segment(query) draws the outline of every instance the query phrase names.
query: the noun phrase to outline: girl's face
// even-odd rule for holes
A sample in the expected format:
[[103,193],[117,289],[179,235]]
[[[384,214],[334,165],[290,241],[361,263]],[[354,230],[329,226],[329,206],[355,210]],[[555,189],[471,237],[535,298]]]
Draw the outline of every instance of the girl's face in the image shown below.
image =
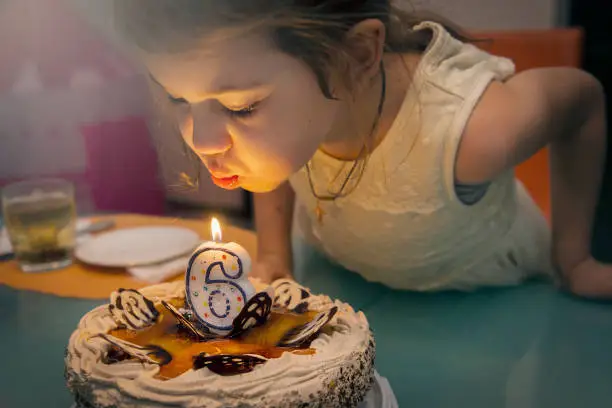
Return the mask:
[[145,54],[145,62],[156,85],[164,88],[176,113],[184,140],[203,161],[216,184],[227,189],[240,187],[253,192],[267,192],[273,190],[307,162],[326,138],[340,109],[339,102],[324,98],[313,72],[302,62],[277,50],[262,37],[249,36],[245,38],[220,41],[199,50],[181,54]]

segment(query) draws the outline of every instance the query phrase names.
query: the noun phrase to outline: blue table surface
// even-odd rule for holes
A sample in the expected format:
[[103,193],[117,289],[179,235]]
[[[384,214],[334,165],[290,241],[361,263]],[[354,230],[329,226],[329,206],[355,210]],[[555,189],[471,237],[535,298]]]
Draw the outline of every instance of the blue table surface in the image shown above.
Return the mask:
[[[297,279],[317,292],[323,292],[346,301],[366,313],[377,340],[377,370],[388,378],[396,394],[400,407],[545,408],[612,407],[612,305],[582,300],[560,293],[547,283],[529,283],[518,287],[462,293],[420,294],[394,291],[380,285],[369,283],[312,253],[298,255]],[[0,286],[0,349],[2,353],[2,368],[0,372],[0,408],[31,408],[49,407],[68,408],[72,402],[63,380],[63,354],[68,338],[83,314],[104,301],[66,299]]]

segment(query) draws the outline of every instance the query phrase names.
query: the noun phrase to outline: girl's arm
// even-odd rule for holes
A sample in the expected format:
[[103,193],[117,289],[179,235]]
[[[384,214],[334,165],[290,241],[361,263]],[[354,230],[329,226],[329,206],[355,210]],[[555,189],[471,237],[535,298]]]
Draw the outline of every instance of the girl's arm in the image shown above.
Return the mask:
[[268,282],[280,278],[290,278],[292,274],[293,261],[291,241],[291,234],[294,199],[294,192],[289,183],[285,182],[274,191],[267,193],[254,193],[255,220],[258,242],[258,252],[252,275]]
[[601,264],[592,258],[590,249],[592,230],[604,169],[606,146],[606,121],[604,92],[599,82],[587,73],[573,68],[549,68],[526,71],[517,75],[504,84],[495,83],[490,86],[470,120],[462,140],[456,165],[456,174],[459,181],[464,182],[491,180],[502,172],[524,161],[546,145],[550,145],[552,204],[552,216],[553,260],[561,272],[570,290],[577,294],[590,297],[612,297],[612,265]]

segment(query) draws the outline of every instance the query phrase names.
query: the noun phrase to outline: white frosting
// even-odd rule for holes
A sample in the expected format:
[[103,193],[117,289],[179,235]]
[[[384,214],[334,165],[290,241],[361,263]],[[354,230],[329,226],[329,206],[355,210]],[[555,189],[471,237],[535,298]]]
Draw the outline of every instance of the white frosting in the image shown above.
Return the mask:
[[[359,367],[359,358],[369,347],[372,337],[366,317],[360,312],[356,312],[348,305],[339,301],[334,301],[340,310],[328,325],[334,330],[329,334],[320,334],[311,346],[317,351],[314,355],[298,355],[287,352],[277,359],[272,359],[247,374],[226,377],[218,375],[206,369],[190,370],[178,377],[165,381],[154,378],[159,369],[158,365],[128,361],[108,365],[101,362],[101,358],[108,345],[102,338],[89,338],[94,334],[107,332],[118,326],[105,305],[94,309],[82,318],[77,329],[70,337],[66,362],[71,387],[76,388],[88,399],[94,400],[100,406],[143,407],[164,407],[169,406],[218,408],[238,405],[246,402],[256,407],[261,400],[261,406],[284,406],[289,397],[302,396],[307,400],[309,395],[327,392],[333,379],[339,378],[341,369],[349,367]],[[184,282],[178,282],[152,286],[141,290],[142,294],[155,302],[184,296]],[[330,298],[314,296],[318,299],[326,299],[332,305]]]

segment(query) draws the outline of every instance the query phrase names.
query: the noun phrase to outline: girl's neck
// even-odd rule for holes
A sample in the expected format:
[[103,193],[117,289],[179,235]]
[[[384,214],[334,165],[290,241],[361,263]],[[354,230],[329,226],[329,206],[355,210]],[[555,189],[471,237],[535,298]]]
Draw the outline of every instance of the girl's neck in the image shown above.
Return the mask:
[[419,54],[386,54],[384,58],[384,64],[386,76],[386,93],[382,111],[377,126],[371,135],[372,128],[378,114],[382,83],[380,74],[371,86],[350,101],[346,101],[326,141],[319,148],[326,154],[339,160],[350,161],[357,159],[363,152],[370,153],[383,141],[395,120],[404,101],[420,58]]

